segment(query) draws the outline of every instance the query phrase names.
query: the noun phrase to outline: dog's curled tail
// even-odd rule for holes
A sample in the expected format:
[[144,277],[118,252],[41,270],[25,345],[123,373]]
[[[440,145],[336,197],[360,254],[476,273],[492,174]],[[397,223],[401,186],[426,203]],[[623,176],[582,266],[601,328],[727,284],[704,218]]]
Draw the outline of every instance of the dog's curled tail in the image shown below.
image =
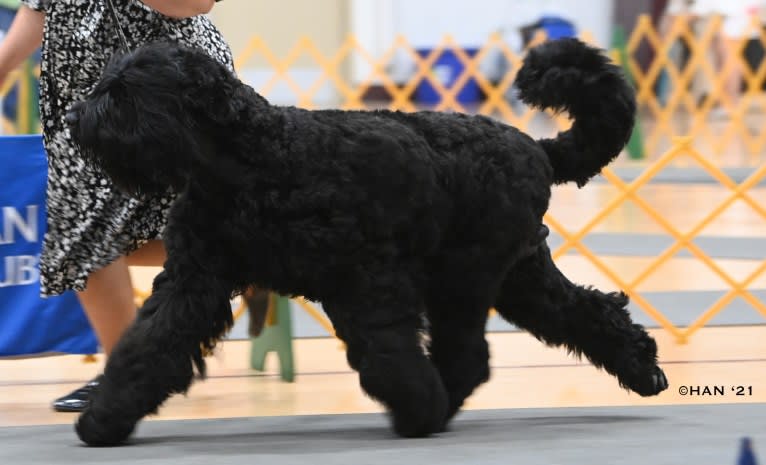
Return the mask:
[[585,184],[620,153],[629,140],[634,124],[636,109],[634,90],[624,77],[620,68],[612,63],[601,51],[573,38],[566,38],[544,43],[530,50],[516,78],[516,82],[521,100],[530,106],[557,111],[567,111],[574,120],[570,129],[560,133],[554,139],[543,139],[539,142],[550,158],[554,171],[554,183],[575,181],[579,187]]

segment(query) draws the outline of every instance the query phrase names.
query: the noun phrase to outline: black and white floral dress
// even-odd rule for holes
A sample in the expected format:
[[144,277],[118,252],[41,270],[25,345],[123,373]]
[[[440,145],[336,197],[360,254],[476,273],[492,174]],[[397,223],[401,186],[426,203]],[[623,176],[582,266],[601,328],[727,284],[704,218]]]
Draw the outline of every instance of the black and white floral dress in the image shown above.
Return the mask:
[[[166,214],[173,197],[172,193],[148,199],[129,198],[112,187],[110,181],[84,164],[64,122],[64,116],[71,104],[87,95],[95,84],[105,63],[121,48],[117,27],[107,6],[107,0],[21,0],[25,5],[46,13],[41,68],[41,96],[40,109],[44,141],[48,159],[47,203],[47,229],[40,258],[41,292],[43,296],[56,295],[70,289],[83,290],[90,273],[108,264],[118,257],[136,249],[148,240],[160,237],[165,226]],[[112,0],[130,48],[152,40],[167,39],[202,48],[233,70],[233,62],[230,50],[221,34],[204,15],[180,20],[165,16],[136,0]]]

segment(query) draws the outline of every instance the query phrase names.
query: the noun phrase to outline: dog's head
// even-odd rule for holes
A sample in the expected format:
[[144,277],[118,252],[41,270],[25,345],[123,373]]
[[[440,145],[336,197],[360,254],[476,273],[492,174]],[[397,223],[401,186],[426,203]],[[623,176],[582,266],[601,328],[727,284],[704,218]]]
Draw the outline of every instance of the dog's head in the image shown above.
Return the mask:
[[216,151],[215,135],[235,120],[246,105],[234,96],[242,85],[227,68],[202,51],[167,42],[157,42],[113,58],[106,66],[98,83],[84,101],[74,104],[65,117],[73,139],[79,145],[85,158],[105,171],[118,188],[133,193],[161,192],[170,187],[180,189],[204,160]]

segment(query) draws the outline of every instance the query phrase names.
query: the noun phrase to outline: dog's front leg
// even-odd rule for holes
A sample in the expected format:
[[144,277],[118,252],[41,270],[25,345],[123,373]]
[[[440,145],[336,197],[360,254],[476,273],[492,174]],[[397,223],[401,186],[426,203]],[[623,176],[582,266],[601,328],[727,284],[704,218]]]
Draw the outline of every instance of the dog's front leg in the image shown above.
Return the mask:
[[[137,318],[115,347],[106,364],[103,381],[91,396],[90,404],[77,421],[76,430],[81,440],[91,446],[104,446],[117,445],[128,438],[137,422],[146,415],[152,413],[172,394],[186,392],[194,376],[193,363],[204,373],[203,349],[208,348],[227,331],[233,321],[229,298],[232,289],[215,277],[201,273],[196,270],[176,266],[167,268],[155,278],[152,294],[140,310]],[[184,270],[183,274],[167,272],[168,269]]]

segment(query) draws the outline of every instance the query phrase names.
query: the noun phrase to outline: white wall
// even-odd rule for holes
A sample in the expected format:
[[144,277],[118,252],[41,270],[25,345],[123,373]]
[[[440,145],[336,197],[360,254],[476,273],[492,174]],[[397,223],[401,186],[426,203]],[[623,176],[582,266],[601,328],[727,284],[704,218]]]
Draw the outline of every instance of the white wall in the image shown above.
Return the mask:
[[[378,58],[389,48],[397,35],[403,35],[416,48],[433,46],[442,40],[445,34],[450,34],[458,44],[468,47],[484,44],[489,35],[500,30],[509,31],[534,21],[543,15],[550,14],[562,16],[573,22],[579,31],[588,31],[599,46],[606,47],[610,46],[615,0],[395,0],[350,0],[350,25],[352,33],[358,37],[363,47]],[[357,59],[353,66],[353,76],[359,80],[369,73],[369,66]]]
[[574,22],[578,30],[586,30],[593,34],[600,46],[608,45],[610,39],[614,0],[404,0],[382,0],[391,4],[393,11],[392,26],[395,32],[403,34],[417,46],[426,46],[434,44],[446,33],[451,33],[461,45],[475,45],[484,43],[488,35],[502,28],[515,28],[533,21],[546,14],[553,14],[562,16]]

